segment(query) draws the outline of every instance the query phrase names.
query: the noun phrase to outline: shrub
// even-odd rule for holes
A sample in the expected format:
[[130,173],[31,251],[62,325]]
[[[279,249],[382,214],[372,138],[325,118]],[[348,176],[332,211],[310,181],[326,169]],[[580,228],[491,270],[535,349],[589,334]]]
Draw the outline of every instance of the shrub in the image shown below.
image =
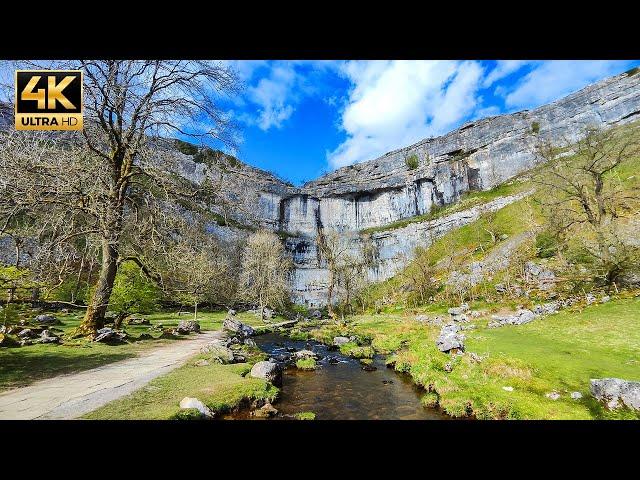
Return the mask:
[[540,129],[540,126],[539,122],[533,122],[531,126],[531,129],[532,133],[537,134],[538,134]]
[[299,420],[315,420],[316,416],[314,412],[301,412],[296,414],[295,413],[295,418]]
[[409,170],[415,170],[419,165],[419,160],[417,154],[413,154],[406,158],[405,159],[405,163]]
[[558,239],[552,233],[547,231],[544,231],[536,235],[535,245],[536,249],[536,256],[539,258],[547,258],[555,256],[557,253],[559,245]]

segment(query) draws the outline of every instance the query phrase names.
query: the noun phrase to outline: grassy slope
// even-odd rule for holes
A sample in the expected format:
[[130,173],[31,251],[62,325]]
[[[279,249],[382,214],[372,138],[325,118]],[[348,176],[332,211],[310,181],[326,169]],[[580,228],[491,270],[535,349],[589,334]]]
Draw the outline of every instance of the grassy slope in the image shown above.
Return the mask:
[[[113,346],[81,340],[67,342],[61,345],[34,345],[17,348],[0,348],[0,390],[29,385],[38,380],[85,370],[137,356],[143,350],[158,347],[176,341],[185,341],[181,338],[174,340],[148,340]],[[198,318],[203,330],[219,330],[227,312],[201,312]],[[177,326],[180,320],[193,318],[187,315],[179,316],[174,313],[165,312],[144,316],[151,321],[152,325],[160,323],[166,328]],[[65,332],[75,329],[82,319],[81,313],[72,313],[67,315],[56,314],[63,324],[55,327]],[[125,326],[125,330],[134,337],[144,332],[149,333],[157,337],[159,333],[149,332],[149,326],[141,325]],[[254,325],[262,324],[255,315],[243,313],[238,315],[242,321]],[[22,317],[31,318],[36,314],[29,310],[23,310]]]
[[[565,311],[522,326],[509,326],[496,329],[486,329],[487,318],[473,322],[480,328],[466,332],[467,351],[488,356],[480,363],[473,362],[469,355],[453,358],[437,350],[434,343],[440,327],[420,325],[407,315],[368,315],[356,317],[350,327],[352,333],[373,337],[372,345],[379,353],[393,354],[396,370],[409,373],[416,383],[436,392],[425,395],[425,404],[436,400],[447,413],[456,416],[474,415],[480,418],[553,419],[638,418],[628,410],[614,413],[603,410],[589,395],[589,378],[618,377],[630,380],[640,380],[640,298],[631,298],[589,307],[580,312]],[[315,332],[313,336],[320,339],[339,333],[334,327],[332,332]],[[546,398],[545,394],[557,390],[562,396],[557,402]],[[577,390],[584,395],[581,400],[572,400],[569,394]],[[452,361],[453,372],[445,372],[445,364]],[[512,392],[505,391],[502,387],[514,387]]]
[[196,367],[192,364],[199,358],[206,358],[206,355],[197,355],[187,364],[166,375],[155,379],[146,386],[127,396],[109,403],[101,408],[82,417],[88,419],[123,419],[127,420],[170,419],[177,418],[180,412],[179,403],[184,397],[196,397],[216,412],[228,411],[237,406],[244,400],[263,399],[273,400],[279,390],[263,380],[244,376],[252,366],[246,363],[227,365],[214,364]]

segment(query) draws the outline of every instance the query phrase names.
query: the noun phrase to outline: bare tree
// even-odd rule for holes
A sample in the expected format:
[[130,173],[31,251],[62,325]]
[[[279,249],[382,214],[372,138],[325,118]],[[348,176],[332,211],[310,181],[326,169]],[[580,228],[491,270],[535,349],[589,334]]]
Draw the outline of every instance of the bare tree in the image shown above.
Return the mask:
[[21,132],[11,135],[3,145],[0,176],[11,179],[5,185],[11,195],[2,208],[3,222],[9,225],[16,216],[26,212],[38,214],[48,221],[40,227],[58,245],[75,237],[93,235],[100,241],[101,267],[93,294],[78,333],[91,334],[102,326],[118,266],[124,260],[135,261],[145,273],[151,272],[138,246],[143,230],[157,239],[161,238],[162,201],[173,197],[192,198],[195,194],[193,186],[171,174],[171,157],[163,150],[161,137],[179,134],[200,138],[209,137],[228,144],[232,141],[230,120],[218,106],[218,96],[236,93],[238,86],[236,78],[225,64],[204,61],[128,60],[86,61],[59,63],[57,67],[83,69],[85,78],[85,127],[81,135],[49,136]]
[[288,276],[292,267],[292,261],[286,254],[282,243],[277,235],[269,231],[261,230],[250,235],[242,254],[240,281],[240,287],[242,291],[242,297],[252,302],[257,302],[261,318],[264,318],[264,309],[268,306],[274,307],[284,305],[289,296]]
[[574,241],[582,241],[582,247],[597,265],[598,275],[605,284],[612,284],[637,258],[637,251],[620,240],[618,232],[622,219],[636,213],[640,200],[637,188],[627,189],[615,173],[626,164],[640,156],[640,143],[639,126],[630,130],[612,129],[604,131],[588,128],[581,140],[571,146],[570,156],[561,154],[561,149],[544,142],[538,146],[538,155],[548,162],[549,167],[533,179],[541,188],[541,202],[549,222],[558,235]]

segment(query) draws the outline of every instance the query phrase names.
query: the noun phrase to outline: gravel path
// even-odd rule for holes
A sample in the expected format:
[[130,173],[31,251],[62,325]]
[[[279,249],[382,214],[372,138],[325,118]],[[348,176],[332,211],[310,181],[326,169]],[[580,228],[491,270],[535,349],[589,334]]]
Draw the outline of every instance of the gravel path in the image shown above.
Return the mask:
[[221,330],[193,336],[143,353],[138,357],[125,360],[78,373],[60,376],[40,381],[25,387],[15,389],[0,393],[0,419],[75,419],[109,402],[126,395],[142,387],[153,379],[182,365],[186,359],[197,353],[202,345],[222,335]]

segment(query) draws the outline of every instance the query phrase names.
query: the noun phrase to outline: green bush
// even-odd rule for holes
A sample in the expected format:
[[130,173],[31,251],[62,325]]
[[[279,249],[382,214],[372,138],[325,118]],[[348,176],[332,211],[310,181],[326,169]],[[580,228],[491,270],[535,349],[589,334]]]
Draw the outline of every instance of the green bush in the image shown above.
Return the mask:
[[413,154],[406,158],[405,159],[405,163],[409,170],[415,170],[419,165],[419,160],[417,154]]
[[131,262],[125,262],[119,267],[112,292],[109,309],[119,314],[130,313],[150,313],[157,309],[160,298],[160,290],[152,281],[145,276],[137,265]]
[[535,241],[536,253],[537,258],[549,258],[555,256],[557,253],[559,245],[558,239],[551,232],[545,231],[537,234]]
[[539,122],[533,122],[531,126],[531,129],[532,133],[537,134],[538,134],[540,129],[540,126]]
[[295,418],[299,420],[315,420],[316,416],[314,412],[302,412],[295,414]]

